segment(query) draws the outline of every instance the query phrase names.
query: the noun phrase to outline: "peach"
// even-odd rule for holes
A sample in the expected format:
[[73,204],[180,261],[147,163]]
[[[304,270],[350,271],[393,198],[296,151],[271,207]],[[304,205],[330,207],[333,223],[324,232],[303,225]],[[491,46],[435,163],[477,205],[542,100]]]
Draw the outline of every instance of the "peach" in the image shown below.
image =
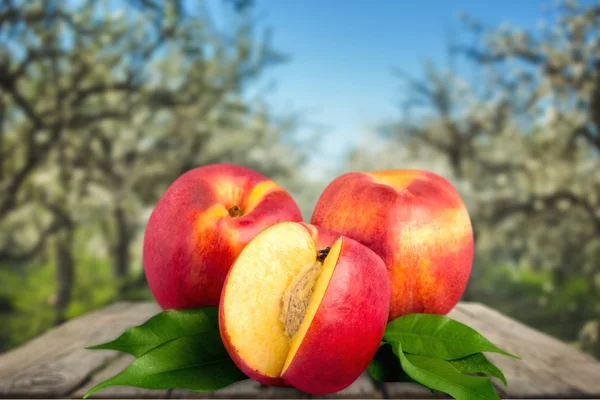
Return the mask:
[[307,393],[321,395],[337,392],[352,384],[365,369],[377,350],[386,326],[389,304],[390,289],[385,264],[376,254],[356,241],[308,224],[284,222],[268,228],[253,239],[243,250],[228,274],[220,302],[219,325],[224,344],[235,363],[249,377],[268,385],[292,386]]
[[416,170],[388,170],[366,173],[347,173],[337,178],[328,185],[318,200],[310,223],[322,226],[354,239],[370,248],[384,260],[388,270],[391,288],[390,320],[409,313],[427,313],[446,314],[457,304],[465,289],[471,272],[474,248],[472,227],[467,209],[457,191],[447,180],[431,172]]
[[149,286],[159,305],[164,309],[192,308],[218,305],[224,280],[231,266],[245,245],[260,232],[271,225],[284,221],[302,221],[301,212],[291,196],[273,181],[250,169],[232,164],[215,164],[195,168],[183,174],[169,186],[153,210],[145,231],[143,247],[143,264]]

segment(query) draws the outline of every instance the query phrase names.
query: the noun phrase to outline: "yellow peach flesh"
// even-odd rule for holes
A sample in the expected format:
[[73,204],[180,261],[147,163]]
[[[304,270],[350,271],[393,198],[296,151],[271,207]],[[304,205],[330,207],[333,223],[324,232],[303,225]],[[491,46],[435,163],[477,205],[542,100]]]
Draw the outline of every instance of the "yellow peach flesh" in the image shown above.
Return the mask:
[[334,271],[341,249],[341,238],[335,242],[324,261],[319,277],[315,284],[313,294],[307,307],[302,321],[299,328],[291,342],[290,349],[284,364],[281,374],[285,372],[291,363],[299,348],[311,324],[321,302],[324,296]]
[[[284,323],[285,317],[284,300],[299,276],[307,271],[307,266],[315,265],[317,261],[317,250],[313,239],[308,231],[297,223],[280,223],[265,230],[246,246],[231,269],[224,291],[223,306],[225,328],[231,343],[240,357],[251,368],[266,376],[276,378],[280,376],[290,364],[306,333],[324,295],[334,270],[341,246],[340,239],[333,247],[324,261],[317,276],[307,281],[314,286],[297,331],[291,337]],[[307,287],[301,288],[306,293]]]

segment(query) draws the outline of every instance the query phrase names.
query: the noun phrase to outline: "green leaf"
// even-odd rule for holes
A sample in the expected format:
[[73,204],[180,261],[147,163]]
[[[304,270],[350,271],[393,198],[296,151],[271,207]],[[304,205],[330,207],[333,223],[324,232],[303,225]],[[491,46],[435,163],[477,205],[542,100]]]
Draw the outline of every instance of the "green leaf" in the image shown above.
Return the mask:
[[85,398],[97,391],[110,386],[131,386],[149,389],[158,389],[181,388],[200,392],[217,390],[236,382],[247,378],[234,364],[223,345],[217,329],[174,339],[163,344],[147,352],[135,360],[125,369],[115,376],[95,386],[86,393]]
[[392,351],[392,345],[385,343],[380,346],[372,360],[367,367],[367,371],[374,380],[382,382],[414,382],[414,380],[407,375],[402,369],[399,361]]
[[492,385],[489,377],[479,377],[464,375],[455,368],[447,361],[439,359],[404,353],[400,342],[393,342],[392,347],[394,352],[400,360],[403,370],[415,380],[428,387],[448,394],[458,400],[500,400]]
[[202,308],[178,310],[165,310],[151,318],[141,325],[129,329],[116,339],[108,343],[87,347],[87,349],[96,350],[115,350],[128,353],[138,357],[144,354],[148,351],[164,343],[174,339],[203,332],[218,330],[218,309],[215,307],[206,307]]
[[483,373],[487,375],[493,376],[501,380],[506,387],[508,385],[505,377],[501,370],[492,363],[481,353],[477,353],[460,359],[449,361],[450,364],[462,373]]
[[497,347],[475,330],[457,321],[445,316],[433,314],[409,314],[388,322],[383,339],[387,342],[401,342],[405,352],[417,355],[452,360],[483,352],[495,352],[515,358],[519,358]]
[[[399,359],[394,353],[390,344],[386,343],[382,343],[374,357],[367,367],[367,371],[372,378],[373,379],[380,382],[403,382],[414,383],[420,386],[424,386],[409,376],[402,370]],[[434,390],[427,388],[434,394],[436,394]]]

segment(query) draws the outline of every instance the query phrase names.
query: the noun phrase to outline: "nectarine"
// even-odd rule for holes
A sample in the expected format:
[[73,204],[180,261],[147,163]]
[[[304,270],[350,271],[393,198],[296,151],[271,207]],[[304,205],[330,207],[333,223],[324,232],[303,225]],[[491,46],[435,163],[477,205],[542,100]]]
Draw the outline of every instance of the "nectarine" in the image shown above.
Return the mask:
[[318,200],[310,223],[325,227],[356,240],[375,251],[384,261],[388,269],[391,287],[390,320],[409,313],[429,313],[446,314],[456,305],[464,291],[471,272],[473,256],[473,236],[471,223],[467,209],[455,188],[445,179],[433,173],[417,170],[390,170],[367,173],[347,173],[337,178],[328,185]]
[[307,393],[321,395],[339,391],[350,385],[359,377],[375,354],[382,338],[387,320],[390,291],[386,268],[381,259],[372,251],[355,241],[314,226],[292,222],[283,222],[268,228],[257,236],[245,247],[229,272],[223,289],[219,313],[219,326],[225,346],[237,366],[251,378],[268,385],[290,385]]
[[156,300],[162,308],[192,308],[206,306],[218,306],[222,287],[228,271],[244,246],[261,231],[276,223],[284,221],[302,221],[301,212],[291,196],[273,181],[248,168],[229,164],[214,164],[193,169],[183,174],[169,186],[154,208],[146,228],[143,247],[143,264],[149,286]]

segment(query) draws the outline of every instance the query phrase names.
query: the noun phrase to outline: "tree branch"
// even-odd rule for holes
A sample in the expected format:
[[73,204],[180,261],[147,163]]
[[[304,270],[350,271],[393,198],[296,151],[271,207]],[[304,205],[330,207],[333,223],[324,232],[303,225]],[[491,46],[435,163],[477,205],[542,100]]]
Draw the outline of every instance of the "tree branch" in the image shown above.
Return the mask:
[[598,134],[594,134],[587,126],[582,126],[577,129],[573,132],[573,137],[580,136],[581,136],[587,140],[590,144],[600,150],[600,137]]
[[505,61],[510,56],[538,65],[543,63],[547,60],[544,56],[529,49],[512,49],[517,51],[502,53],[496,53],[489,51],[484,51],[473,47],[461,46],[455,46],[454,51],[462,53],[479,63],[486,64],[498,63]]
[[14,81],[9,78],[11,77],[0,77],[0,87],[4,89],[13,99],[18,106],[22,109],[25,114],[33,123],[36,128],[41,128],[44,126],[44,122],[35,110],[33,105],[23,96],[17,88]]
[[590,218],[594,223],[596,231],[600,233],[600,218],[596,214],[596,207],[584,200],[584,199],[569,191],[563,190],[547,196],[532,196],[527,202],[504,204],[497,208],[491,217],[492,222],[499,222],[504,219],[513,214],[521,213],[530,214],[537,213],[536,203],[541,202],[546,208],[555,207],[561,201],[568,201],[574,205],[578,206],[587,212]]
[[[39,163],[45,159],[51,146],[57,141],[62,129],[62,124],[55,124],[51,130],[50,138],[44,144],[37,146],[34,141],[30,141],[25,161],[22,167],[13,174],[10,182],[2,190],[4,197],[0,203],[0,220],[16,205],[16,198],[19,190],[29,175]],[[38,129],[34,127],[30,130],[34,132]],[[27,136],[31,136],[35,133],[31,133]]]
[[122,119],[127,118],[128,114],[129,113],[121,111],[115,110],[106,110],[91,114],[87,114],[76,115],[72,118],[66,122],[67,127],[74,129],[78,128],[85,127],[90,124],[103,120],[114,119]]
[[446,154],[450,152],[451,148],[448,144],[443,142],[444,141],[437,140],[433,138],[424,131],[417,128],[411,127],[413,128],[408,128],[409,134],[413,137],[423,142],[437,150]]
[[102,94],[113,91],[118,91],[133,92],[137,87],[133,83],[129,82],[114,82],[116,83],[104,84],[99,84],[91,85],[78,91],[73,101],[74,105],[84,100],[88,97],[93,95]]
[[20,20],[28,23],[37,22],[41,21],[45,16],[44,11],[33,11],[29,10],[25,12],[15,7],[12,7],[0,12],[0,28],[6,23],[14,23]]
[[[600,151],[600,60],[598,60],[595,65],[596,73],[595,85],[594,89],[590,103],[590,115],[592,123],[595,125],[596,135],[592,137],[592,133],[588,130],[584,131],[584,136]],[[598,7],[598,11],[600,12],[600,7]]]
[[45,246],[47,241],[50,237],[64,226],[64,221],[60,218],[55,218],[53,222],[46,227],[40,234],[36,243],[26,250],[18,253],[14,253],[7,250],[0,251],[0,264],[10,262],[24,262],[30,260],[41,252]]
[[42,49],[29,49],[26,57],[19,65],[14,72],[10,73],[7,79],[13,82],[15,82],[24,74],[33,61],[39,61],[47,57],[52,58],[56,58],[65,55],[65,53],[58,49],[40,48]]

